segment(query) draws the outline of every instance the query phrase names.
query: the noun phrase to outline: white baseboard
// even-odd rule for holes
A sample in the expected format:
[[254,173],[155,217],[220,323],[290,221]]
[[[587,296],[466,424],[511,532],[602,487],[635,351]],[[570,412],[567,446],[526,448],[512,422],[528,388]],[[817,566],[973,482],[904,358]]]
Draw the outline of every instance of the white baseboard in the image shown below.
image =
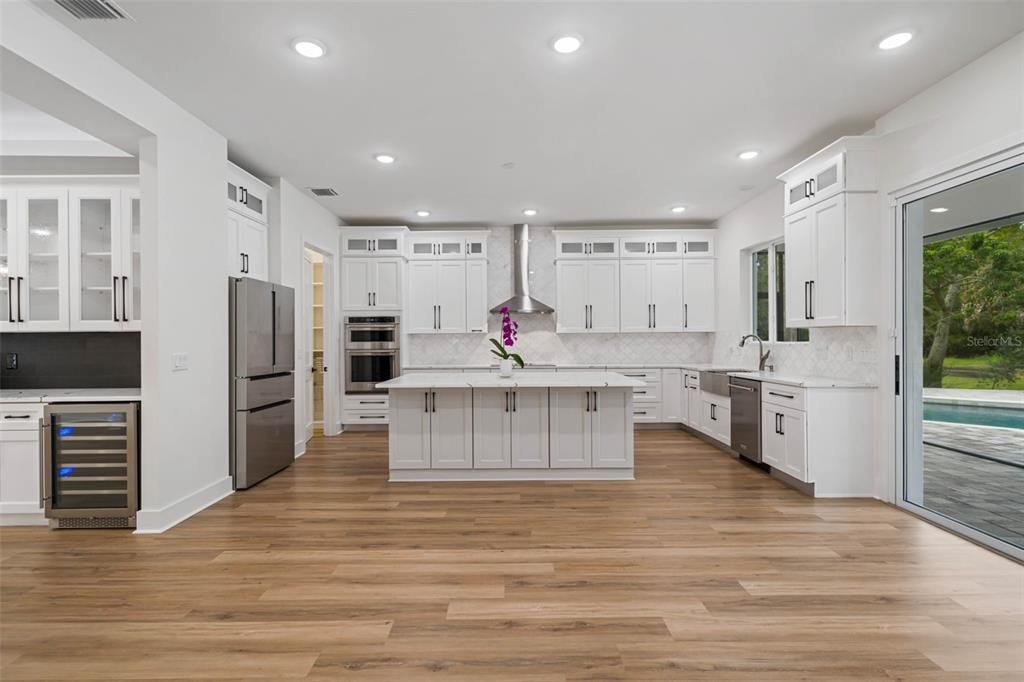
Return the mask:
[[27,502],[23,503],[13,502],[0,503],[0,526],[44,526],[48,524],[43,510],[39,508],[38,503]]
[[579,468],[575,469],[482,469],[440,470],[434,469],[390,470],[389,482],[409,482],[420,481],[443,482],[474,481],[535,481],[539,480],[560,481],[591,481],[634,480],[634,468],[606,469],[594,469]]
[[296,441],[294,444],[294,455],[296,459],[301,456],[305,454],[306,450],[306,441]]
[[155,534],[162,533],[234,492],[232,478],[227,476],[195,492],[185,496],[173,503],[161,509],[141,509],[136,516],[136,534]]

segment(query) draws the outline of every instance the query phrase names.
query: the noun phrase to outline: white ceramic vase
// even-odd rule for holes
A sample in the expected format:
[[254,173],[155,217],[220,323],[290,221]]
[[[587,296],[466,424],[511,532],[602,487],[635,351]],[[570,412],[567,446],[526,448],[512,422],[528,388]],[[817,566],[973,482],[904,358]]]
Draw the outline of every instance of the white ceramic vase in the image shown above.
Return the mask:
[[499,373],[501,377],[511,377],[513,369],[513,360],[509,358],[510,359],[501,359],[499,362]]

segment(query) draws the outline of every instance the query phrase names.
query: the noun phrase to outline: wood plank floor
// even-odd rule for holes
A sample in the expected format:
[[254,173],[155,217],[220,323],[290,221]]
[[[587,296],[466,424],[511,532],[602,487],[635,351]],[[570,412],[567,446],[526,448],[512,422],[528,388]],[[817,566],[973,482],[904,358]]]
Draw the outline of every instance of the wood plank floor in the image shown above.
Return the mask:
[[386,483],[386,435],[366,432],[315,440],[295,466],[250,491],[235,494],[160,537],[105,531],[0,530],[0,680],[240,680],[244,679],[533,681],[604,680],[1020,680],[1024,674],[1024,568],[883,504],[870,501],[815,501],[679,431],[645,431],[637,434],[637,482],[424,484]]

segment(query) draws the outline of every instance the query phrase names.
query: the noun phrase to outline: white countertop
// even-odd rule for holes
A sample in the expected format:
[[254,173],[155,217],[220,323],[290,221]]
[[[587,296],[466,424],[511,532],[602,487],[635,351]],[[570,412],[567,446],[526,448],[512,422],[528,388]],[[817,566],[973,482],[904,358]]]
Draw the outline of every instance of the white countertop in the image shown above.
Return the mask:
[[494,373],[434,374],[407,374],[388,381],[377,384],[377,388],[396,389],[471,388],[517,388],[540,387],[593,387],[628,388],[645,386],[644,382],[611,372],[566,372],[542,371],[514,372],[511,378],[503,378]]
[[0,402],[15,403],[59,403],[80,402],[84,403],[93,402],[132,402],[141,401],[141,388],[82,388],[72,389],[52,388],[50,389],[8,389],[0,390]]
[[[696,371],[703,371],[714,370],[723,371],[736,369],[736,365],[727,365],[704,363],[668,363],[623,363],[601,364],[556,364],[542,363],[532,366],[528,363],[525,369],[533,371],[544,370],[550,371],[590,369],[598,371],[604,371],[608,369],[685,369]],[[481,364],[473,365],[445,365],[411,364],[403,366],[404,370],[425,371],[470,370],[485,371],[498,368],[498,364],[488,365]]]
[[729,376],[806,388],[876,388],[876,383],[862,381],[828,377],[779,374],[772,372],[762,372],[752,371],[750,372],[730,372]]

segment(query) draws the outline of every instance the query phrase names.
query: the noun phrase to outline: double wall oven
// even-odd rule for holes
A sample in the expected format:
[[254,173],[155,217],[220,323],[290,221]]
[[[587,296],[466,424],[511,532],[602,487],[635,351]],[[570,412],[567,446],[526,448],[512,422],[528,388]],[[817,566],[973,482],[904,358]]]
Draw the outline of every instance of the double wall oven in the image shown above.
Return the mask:
[[400,329],[398,318],[390,316],[351,316],[344,319],[345,345],[345,393],[383,393],[387,390],[376,389],[376,384],[397,377],[400,372],[400,351],[399,347]]

